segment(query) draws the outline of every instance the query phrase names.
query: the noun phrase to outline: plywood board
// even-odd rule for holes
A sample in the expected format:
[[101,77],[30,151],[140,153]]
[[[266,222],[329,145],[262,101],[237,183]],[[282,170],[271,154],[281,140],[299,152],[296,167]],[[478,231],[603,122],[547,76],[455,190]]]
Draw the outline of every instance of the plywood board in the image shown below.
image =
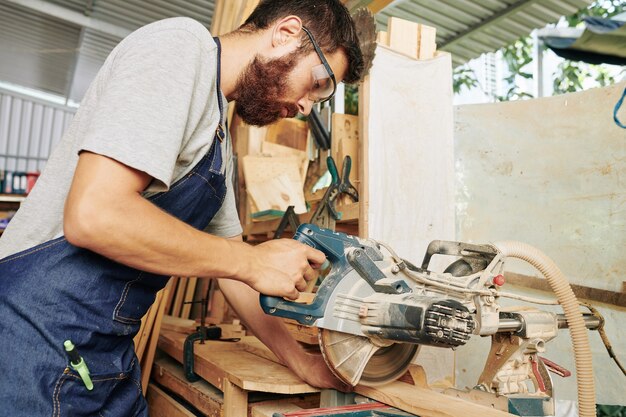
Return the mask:
[[265,140],[269,142],[279,144],[303,151],[306,151],[308,128],[307,123],[301,120],[295,119],[282,119],[274,124],[268,126],[267,134]]
[[299,161],[299,168],[301,180],[303,185],[304,185],[306,178],[309,161],[308,157],[306,152],[286,146],[270,142],[264,141],[261,147],[262,154],[274,157],[281,156],[295,156]]
[[255,156],[248,155],[243,158],[243,167],[246,183],[247,192],[254,200],[255,206],[259,211],[272,210],[286,210],[289,205],[294,205],[296,214],[307,212],[305,203],[300,170],[300,162],[296,156],[273,157]]

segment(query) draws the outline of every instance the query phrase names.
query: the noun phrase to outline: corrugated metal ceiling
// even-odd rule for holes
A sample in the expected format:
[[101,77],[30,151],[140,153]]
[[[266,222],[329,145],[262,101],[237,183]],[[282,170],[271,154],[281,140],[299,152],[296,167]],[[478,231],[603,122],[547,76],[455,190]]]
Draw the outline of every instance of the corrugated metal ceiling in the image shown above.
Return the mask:
[[394,16],[436,27],[438,49],[451,52],[455,66],[461,64],[479,56],[483,53],[494,51],[513,42],[520,37],[529,34],[533,30],[558,21],[561,16],[572,14],[592,3],[593,0],[396,0],[376,16],[380,28],[386,29],[388,17]]
[[[216,0],[0,0],[0,80],[51,92],[76,101],[81,100],[88,86],[109,53],[125,34],[152,21],[175,16],[191,16],[210,28]],[[589,5],[593,0],[396,0],[376,16],[380,27],[385,30],[388,16],[394,16],[434,26],[438,29],[437,41],[440,49],[451,52],[455,65],[461,64],[486,52],[493,51],[532,31]],[[85,27],[79,22],[87,18],[99,24]],[[49,11],[51,7],[56,8],[56,14]]]

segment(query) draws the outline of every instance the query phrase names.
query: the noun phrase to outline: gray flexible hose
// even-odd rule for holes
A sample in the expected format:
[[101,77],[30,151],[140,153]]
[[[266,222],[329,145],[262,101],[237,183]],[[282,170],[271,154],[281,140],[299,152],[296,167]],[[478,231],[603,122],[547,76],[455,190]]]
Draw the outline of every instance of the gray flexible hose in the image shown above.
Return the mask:
[[520,242],[510,241],[504,241],[493,244],[499,249],[503,256],[521,259],[531,264],[543,274],[556,296],[564,311],[569,328],[574,350],[578,393],[579,417],[589,417],[596,416],[596,401],[595,388],[592,364],[592,356],[589,341],[588,334],[582,314],[579,309],[579,304],[566,278],[554,262],[539,250],[529,245]]

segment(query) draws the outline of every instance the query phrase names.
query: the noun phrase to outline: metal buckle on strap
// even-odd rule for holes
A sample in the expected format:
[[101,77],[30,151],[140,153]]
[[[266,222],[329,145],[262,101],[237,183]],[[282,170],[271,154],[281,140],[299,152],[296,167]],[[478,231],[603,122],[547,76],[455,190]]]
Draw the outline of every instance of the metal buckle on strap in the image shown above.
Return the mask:
[[216,135],[220,143],[222,143],[226,136],[224,128],[220,122],[216,130]]

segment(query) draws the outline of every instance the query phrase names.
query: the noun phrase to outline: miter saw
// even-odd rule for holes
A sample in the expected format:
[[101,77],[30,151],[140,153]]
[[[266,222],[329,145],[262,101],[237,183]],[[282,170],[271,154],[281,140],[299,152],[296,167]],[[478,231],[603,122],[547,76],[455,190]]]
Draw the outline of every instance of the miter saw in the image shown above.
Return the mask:
[[[563,374],[568,372],[537,355],[545,349],[545,343],[556,336],[558,328],[568,327],[564,315],[524,307],[504,311],[497,301],[501,295],[530,301],[534,300],[499,291],[504,282],[503,272],[505,256],[497,246],[445,241],[435,241],[430,244],[420,268],[398,257],[390,247],[371,239],[364,239],[320,228],[311,224],[302,224],[293,238],[324,252],[331,265],[329,273],[323,278],[311,303],[303,304],[276,297],[261,296],[261,305],[266,314],[293,319],[304,325],[315,326],[319,329],[319,346],[328,366],[337,377],[351,385],[381,385],[397,379],[405,373],[422,345],[453,349],[465,344],[473,335],[492,336],[492,349],[476,388],[495,397],[505,396],[505,404],[497,405],[495,400],[490,403],[497,408],[512,410],[510,399],[533,400],[536,415],[549,415],[554,413],[552,385],[548,370]],[[434,255],[453,256],[454,260],[443,273],[428,270]],[[583,315],[583,326],[590,328],[600,326],[599,320],[591,315]]]

